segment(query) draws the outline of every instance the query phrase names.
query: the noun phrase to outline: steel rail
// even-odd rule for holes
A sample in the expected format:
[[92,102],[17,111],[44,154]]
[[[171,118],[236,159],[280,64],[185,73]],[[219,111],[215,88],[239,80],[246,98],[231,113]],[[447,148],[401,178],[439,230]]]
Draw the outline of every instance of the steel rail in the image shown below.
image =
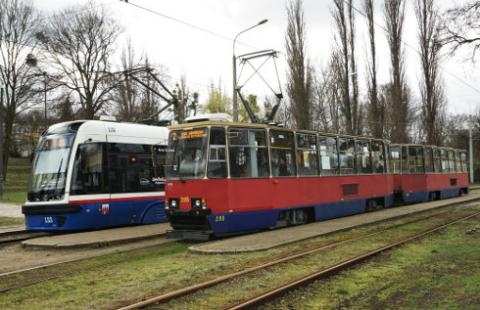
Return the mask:
[[250,308],[264,303],[277,297],[282,294],[310,283],[321,277],[334,274],[374,256],[402,245],[429,235],[433,233],[446,228],[450,226],[474,217],[480,215],[480,211],[445,224],[443,224],[415,235],[376,249],[360,255],[352,257],[339,263],[310,274],[268,291],[230,307],[225,308],[229,310],[237,310]]
[[29,239],[38,237],[42,237],[51,235],[51,233],[43,232],[39,232],[24,230],[11,230],[13,231],[8,231],[0,233],[0,244],[4,244],[21,241]]
[[166,293],[138,302],[118,308],[118,310],[128,310],[144,308],[153,304],[164,303],[173,299],[188,295],[200,290],[208,288],[235,278],[249,274],[276,265],[296,259],[321,251],[345,244],[374,236],[396,228],[443,215],[450,212],[448,211],[445,211],[403,223],[397,224],[375,232],[360,236],[333,242],[298,253],[281,258],[262,264],[239,271],[218,277],[214,279],[179,289]]

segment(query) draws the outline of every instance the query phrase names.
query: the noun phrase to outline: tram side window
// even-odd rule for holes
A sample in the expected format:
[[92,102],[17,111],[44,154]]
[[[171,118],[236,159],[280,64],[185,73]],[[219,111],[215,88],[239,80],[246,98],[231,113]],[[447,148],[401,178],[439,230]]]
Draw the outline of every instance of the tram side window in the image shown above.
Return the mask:
[[408,150],[407,146],[402,146],[401,148],[401,152],[402,172],[404,173],[408,173],[410,172],[408,158]]
[[376,173],[385,173],[385,166],[386,168],[385,162],[384,143],[379,141],[372,141],[371,144],[371,150],[372,162],[373,172]]
[[334,137],[319,137],[319,147],[320,155],[321,175],[333,175],[338,174],[338,160],[337,143],[337,139]]
[[396,174],[401,173],[401,150],[400,146],[390,146],[390,169],[391,173]]
[[409,167],[410,173],[424,173],[424,154],[423,147],[417,146],[409,146]]
[[462,168],[461,171],[463,172],[467,172],[467,153],[465,152],[461,152],[461,164]]
[[350,139],[340,138],[339,141],[339,145],[338,150],[339,148],[340,168],[340,174],[355,174],[355,147],[354,140]]
[[231,178],[263,178],[269,176],[268,151],[266,140],[266,131],[262,129],[230,128],[228,132],[229,146],[229,155]]
[[461,172],[461,163],[460,152],[457,150],[453,151],[455,152],[455,172]]
[[441,153],[439,149],[438,148],[434,148],[433,153],[434,167],[434,171],[435,173],[439,173],[442,172],[442,168]]
[[441,162],[441,166],[442,172],[448,172],[449,170],[448,153],[445,149],[440,149]]
[[226,147],[225,128],[212,128],[210,132],[209,160],[208,165],[208,178],[224,178],[227,176],[226,155]]
[[361,140],[357,140],[355,141],[356,149],[355,153],[356,155],[356,162],[357,172],[363,174],[367,174],[372,173],[372,169],[370,151],[370,143],[369,141]]
[[455,155],[453,150],[449,150],[451,151],[448,151],[448,156],[449,168],[449,172],[455,172]]
[[109,176],[112,193],[126,193],[143,192],[164,190],[164,181],[161,175],[156,175],[153,163],[152,145],[131,144],[117,143],[108,143],[109,166]]
[[285,131],[278,131],[272,130],[270,133],[271,157],[272,156],[271,162],[272,168],[272,176],[277,177],[281,177],[296,176],[296,168],[294,148],[293,132]]
[[71,194],[75,195],[88,194],[95,194],[106,193],[108,192],[107,185],[106,163],[106,159],[104,155],[105,151],[105,144],[101,143],[90,143],[86,144],[79,144],[75,157],[74,165],[72,173],[71,190]]
[[160,190],[164,190],[165,178],[165,169],[167,157],[167,145],[154,145],[150,148],[152,149],[153,169],[153,174],[152,181],[156,186]]
[[304,176],[315,176],[319,174],[318,165],[318,155],[316,141],[316,136],[307,134],[296,134],[297,144],[297,160],[299,172],[299,175]]
[[425,172],[433,172],[433,159],[432,148],[430,147],[425,147]]

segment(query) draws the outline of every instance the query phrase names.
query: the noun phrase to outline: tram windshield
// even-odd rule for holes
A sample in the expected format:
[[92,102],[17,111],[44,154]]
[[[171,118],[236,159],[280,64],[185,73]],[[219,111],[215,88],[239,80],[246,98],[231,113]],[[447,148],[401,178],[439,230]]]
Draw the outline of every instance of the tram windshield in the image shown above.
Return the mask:
[[204,177],[206,168],[206,150],[208,134],[208,128],[196,128],[194,129],[172,131],[170,134],[169,143],[169,148],[167,156],[166,172],[167,178],[174,179],[196,179]]
[[41,138],[37,147],[34,158],[28,198],[31,201],[40,201],[57,200],[62,198],[64,194],[66,177],[70,153],[75,134],[69,133],[67,134],[58,134],[48,135]]

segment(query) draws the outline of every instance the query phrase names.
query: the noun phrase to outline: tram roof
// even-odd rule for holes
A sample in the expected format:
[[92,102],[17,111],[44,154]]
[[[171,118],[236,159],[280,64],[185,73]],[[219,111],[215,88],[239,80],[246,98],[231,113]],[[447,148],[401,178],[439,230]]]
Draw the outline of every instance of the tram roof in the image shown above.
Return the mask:
[[250,128],[267,129],[271,129],[287,131],[310,134],[319,134],[327,136],[336,137],[340,137],[360,139],[364,139],[390,142],[386,139],[382,139],[366,136],[356,136],[344,134],[340,134],[309,130],[293,129],[272,125],[267,124],[263,124],[257,123],[258,124],[250,123],[232,122],[210,121],[201,121],[198,122],[179,124],[168,126],[169,130],[174,130],[204,127],[214,126],[227,127],[237,127]]

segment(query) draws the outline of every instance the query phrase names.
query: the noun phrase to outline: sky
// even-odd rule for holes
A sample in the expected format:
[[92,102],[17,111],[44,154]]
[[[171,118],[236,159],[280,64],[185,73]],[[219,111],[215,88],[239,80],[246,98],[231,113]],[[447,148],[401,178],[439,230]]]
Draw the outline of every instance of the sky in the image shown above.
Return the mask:
[[[94,0],[95,5],[105,8],[119,23],[123,30],[116,47],[117,59],[123,46],[130,40],[139,56],[144,52],[153,63],[164,65],[173,83],[183,74],[190,88],[200,93],[200,102],[207,100],[209,86],[213,83],[221,86],[228,94],[232,94],[232,70],[233,40],[236,34],[264,19],[269,19],[267,23],[245,33],[239,37],[235,51],[236,55],[267,49],[273,49],[279,51],[277,63],[282,88],[286,78],[285,43],[285,32],[287,25],[286,0],[128,0],[131,4],[115,0]],[[441,70],[448,102],[447,109],[449,113],[474,113],[480,109],[480,64],[473,63],[463,55],[448,57],[442,62]],[[316,70],[321,71],[328,61],[333,44],[334,25],[331,15],[332,0],[304,0],[307,47],[308,57]],[[417,26],[413,8],[414,0],[407,0],[405,28],[404,33],[407,81],[413,92],[414,100],[419,101],[420,72],[418,51]],[[388,46],[386,42],[384,32],[381,28],[384,24],[382,8],[383,1],[377,0],[376,5],[378,69],[380,83],[388,83],[390,74]],[[356,22],[358,75],[361,91],[361,96],[365,96],[365,70],[367,63],[368,41],[365,18],[357,14]],[[33,0],[35,6],[45,13],[49,13],[77,4],[85,4],[88,0]],[[255,76],[243,87],[244,93],[258,94],[261,102],[264,96],[272,94],[262,80]],[[274,90],[278,89],[273,62],[267,62],[260,72]],[[443,11],[456,3],[461,3],[466,0],[437,0],[438,4]],[[240,81],[241,85],[253,71],[247,67],[243,71]],[[160,15],[149,12],[136,7],[132,3],[160,13]],[[357,0],[357,6],[360,10],[362,1]],[[188,26],[178,20],[185,22],[196,27]]]

